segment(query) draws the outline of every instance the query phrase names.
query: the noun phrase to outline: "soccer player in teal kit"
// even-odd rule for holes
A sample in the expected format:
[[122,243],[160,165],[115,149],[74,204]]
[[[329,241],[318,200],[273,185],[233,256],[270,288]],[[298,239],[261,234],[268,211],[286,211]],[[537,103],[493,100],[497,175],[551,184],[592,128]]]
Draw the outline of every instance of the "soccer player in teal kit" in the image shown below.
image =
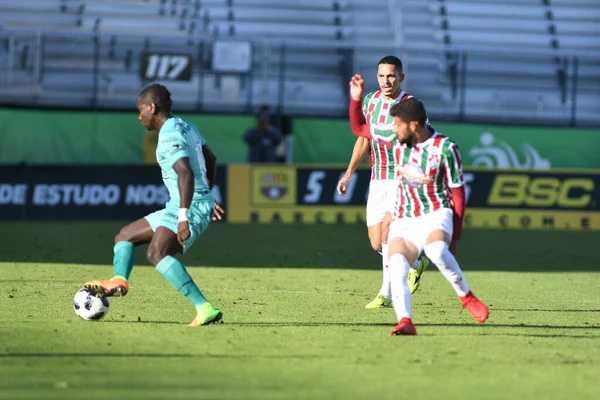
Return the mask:
[[207,301],[180,261],[172,256],[176,254],[184,253],[207,228],[213,216],[213,207],[218,219],[221,209],[215,205],[211,190],[216,174],[216,157],[207,145],[195,126],[171,114],[171,94],[164,85],[152,84],[141,91],[137,103],[140,121],[147,129],[159,131],[159,135],[156,153],[163,180],[170,196],[165,208],[150,214],[122,228],[115,238],[114,255],[114,277],[109,280],[95,280],[86,282],[83,288],[100,296],[125,296],[129,289],[127,282],[134,264],[135,246],[148,244],[147,259],[178,291],[189,299],[197,309],[197,315],[188,326],[205,325],[222,320],[222,312]]

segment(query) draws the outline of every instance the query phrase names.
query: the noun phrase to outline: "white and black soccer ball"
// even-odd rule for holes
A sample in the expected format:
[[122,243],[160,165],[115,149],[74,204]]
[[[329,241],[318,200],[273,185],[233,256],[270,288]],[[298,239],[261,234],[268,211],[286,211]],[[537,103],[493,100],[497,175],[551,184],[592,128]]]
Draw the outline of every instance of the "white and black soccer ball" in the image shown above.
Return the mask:
[[108,312],[110,305],[110,300],[107,298],[101,298],[83,289],[79,289],[75,295],[73,304],[76,314],[81,318],[89,321],[102,319]]

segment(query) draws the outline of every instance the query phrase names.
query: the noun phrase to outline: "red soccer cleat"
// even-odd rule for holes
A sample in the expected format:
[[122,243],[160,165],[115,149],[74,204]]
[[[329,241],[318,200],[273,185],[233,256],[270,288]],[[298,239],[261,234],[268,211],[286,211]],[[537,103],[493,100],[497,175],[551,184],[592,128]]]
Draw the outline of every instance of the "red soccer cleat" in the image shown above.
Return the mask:
[[459,298],[462,304],[470,313],[476,321],[480,323],[484,323],[487,319],[489,314],[489,310],[487,306],[483,303],[470,291],[467,295]]
[[400,320],[396,326],[392,329],[391,334],[392,336],[405,335],[415,335],[417,334],[416,329],[410,318],[405,317]]

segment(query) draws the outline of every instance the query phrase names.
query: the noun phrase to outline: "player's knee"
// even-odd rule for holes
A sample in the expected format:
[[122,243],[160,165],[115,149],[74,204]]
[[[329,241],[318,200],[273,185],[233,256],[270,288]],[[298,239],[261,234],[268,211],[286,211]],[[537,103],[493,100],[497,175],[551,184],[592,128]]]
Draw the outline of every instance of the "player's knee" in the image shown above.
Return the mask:
[[382,230],[381,241],[382,245],[384,243],[388,243],[389,238],[389,225],[388,227],[384,227]]
[[410,266],[408,261],[405,255],[401,253],[395,253],[390,256],[388,265],[390,269],[390,271],[396,274],[400,274],[403,281],[408,275]]
[[146,254],[146,258],[152,265],[156,266],[161,260],[167,256],[167,254],[165,250],[159,246],[151,244],[148,247]]
[[424,248],[425,255],[435,264],[438,264],[438,261],[443,259],[449,252],[449,247],[447,243],[440,240],[427,244]]
[[115,244],[120,242],[127,241],[132,242],[132,235],[124,228],[122,228],[117,234],[114,239]]
[[381,238],[370,238],[370,242],[372,247],[374,251],[378,252],[381,251]]
[[136,239],[135,235],[132,231],[131,229],[127,229],[127,227],[124,227],[116,234],[115,239],[115,244],[116,244],[120,242],[130,242],[135,243]]

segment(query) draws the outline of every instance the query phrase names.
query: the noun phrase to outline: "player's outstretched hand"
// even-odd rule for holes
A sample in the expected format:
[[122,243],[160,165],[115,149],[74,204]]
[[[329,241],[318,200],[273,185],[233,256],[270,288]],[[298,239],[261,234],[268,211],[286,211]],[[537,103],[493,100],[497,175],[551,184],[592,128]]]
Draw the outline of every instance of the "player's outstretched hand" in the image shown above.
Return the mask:
[[364,90],[364,79],[361,75],[357,74],[355,74],[352,78],[349,84],[350,88],[350,95],[352,99],[356,101],[360,101],[362,99],[362,95]]
[[177,237],[178,241],[184,249],[186,247],[185,242],[190,236],[189,223],[189,221],[180,221],[178,225],[178,232]]
[[221,206],[217,203],[215,202],[212,219],[213,221],[222,220],[223,216],[223,215],[225,212]]
[[347,193],[347,187],[351,180],[352,176],[353,175],[347,175],[345,174],[340,180],[337,185],[337,192],[340,194],[346,195]]

